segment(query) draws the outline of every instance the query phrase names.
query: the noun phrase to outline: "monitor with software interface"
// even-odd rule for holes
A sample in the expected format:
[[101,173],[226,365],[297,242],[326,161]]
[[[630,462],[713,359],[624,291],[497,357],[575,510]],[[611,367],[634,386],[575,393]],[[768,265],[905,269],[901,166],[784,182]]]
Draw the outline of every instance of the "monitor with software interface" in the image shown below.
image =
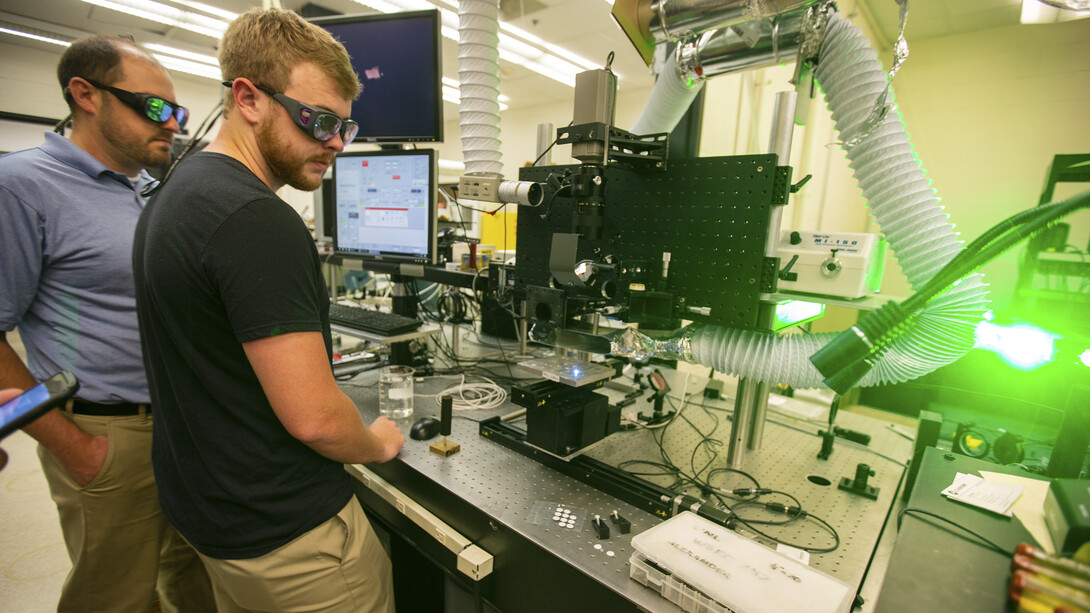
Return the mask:
[[366,261],[411,264],[435,264],[437,249],[437,158],[435,150],[381,150],[344,152],[337,155],[333,170],[333,189],[336,218],[333,237],[334,251],[341,255]]
[[438,9],[385,14],[371,14],[312,18],[312,22],[327,30],[344,45],[363,86],[362,94],[353,102],[351,117],[361,126],[354,142],[398,143],[415,142],[441,142],[443,138],[443,114],[440,18]]

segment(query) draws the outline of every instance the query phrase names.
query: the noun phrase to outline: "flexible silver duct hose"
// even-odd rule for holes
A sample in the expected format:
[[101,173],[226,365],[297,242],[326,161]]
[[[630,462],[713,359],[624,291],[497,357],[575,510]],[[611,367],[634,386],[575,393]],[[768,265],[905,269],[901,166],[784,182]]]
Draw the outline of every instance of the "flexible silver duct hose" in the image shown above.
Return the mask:
[[701,90],[706,80],[721,74],[784,62],[796,57],[803,37],[805,9],[747,23],[753,38],[744,38],[736,29],[728,28],[706,32],[698,38],[688,42],[680,42],[661,68],[650,97],[640,117],[630,130],[634,134],[642,135],[672,132]]
[[499,0],[461,0],[459,4],[459,44],[460,122],[465,174],[501,177],[503,166],[500,153],[499,78],[498,24]]
[[[874,216],[887,237],[912,287],[918,289],[961,250],[961,244],[942,210],[909,143],[898,114],[893,107],[879,127],[846,154]],[[707,365],[724,372],[759,381],[788,384],[798,388],[822,387],[822,376],[807,358],[837,335],[833,333],[779,337],[771,333],[693,325],[666,339],[652,340],[634,330],[613,341],[615,355],[674,357]],[[986,287],[980,275],[972,275],[934,301],[915,318],[909,329],[892,344],[872,371],[859,382],[860,387],[905,381],[923,375],[960,358],[973,347],[975,329],[987,308]],[[864,122],[887,83],[876,53],[860,30],[835,12],[828,21],[816,75],[822,85],[838,131],[845,142]]]
[[659,74],[647,103],[639,118],[630,130],[633,134],[642,135],[672,132],[705,84],[703,79],[691,82],[680,73],[676,59],[676,54],[671,53]]

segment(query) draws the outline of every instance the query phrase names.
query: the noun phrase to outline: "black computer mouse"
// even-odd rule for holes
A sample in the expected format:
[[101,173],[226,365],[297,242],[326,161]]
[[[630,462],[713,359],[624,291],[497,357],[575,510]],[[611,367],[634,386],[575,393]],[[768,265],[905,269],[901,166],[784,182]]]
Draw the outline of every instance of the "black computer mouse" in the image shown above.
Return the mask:
[[416,421],[410,428],[410,437],[415,440],[425,440],[430,439],[439,434],[441,425],[440,421],[432,417],[423,417]]

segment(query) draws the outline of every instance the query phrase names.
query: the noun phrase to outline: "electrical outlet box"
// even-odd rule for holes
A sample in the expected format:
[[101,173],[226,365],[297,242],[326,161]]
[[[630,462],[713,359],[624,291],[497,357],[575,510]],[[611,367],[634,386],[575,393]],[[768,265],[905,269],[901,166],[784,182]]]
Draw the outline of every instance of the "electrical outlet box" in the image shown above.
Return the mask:
[[459,199],[475,200],[490,202],[498,202],[499,194],[499,185],[503,178],[493,177],[472,176],[468,175],[460,177],[458,188],[458,195]]
[[778,244],[781,271],[777,289],[784,292],[795,292],[852,299],[861,298],[879,291],[883,275],[887,245],[886,241],[878,235],[865,233],[825,232],[784,230],[781,234]]

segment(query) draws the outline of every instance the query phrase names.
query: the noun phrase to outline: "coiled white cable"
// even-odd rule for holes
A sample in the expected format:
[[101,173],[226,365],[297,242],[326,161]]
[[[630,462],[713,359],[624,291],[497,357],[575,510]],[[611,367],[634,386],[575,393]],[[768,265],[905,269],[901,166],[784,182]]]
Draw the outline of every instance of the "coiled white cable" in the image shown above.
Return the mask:
[[445,389],[435,395],[436,405],[441,404],[442,397],[451,396],[453,400],[453,410],[460,411],[494,409],[503,405],[507,399],[507,391],[502,387],[486,377],[475,375],[484,381],[478,382],[466,382],[466,374],[462,374],[460,384]]

